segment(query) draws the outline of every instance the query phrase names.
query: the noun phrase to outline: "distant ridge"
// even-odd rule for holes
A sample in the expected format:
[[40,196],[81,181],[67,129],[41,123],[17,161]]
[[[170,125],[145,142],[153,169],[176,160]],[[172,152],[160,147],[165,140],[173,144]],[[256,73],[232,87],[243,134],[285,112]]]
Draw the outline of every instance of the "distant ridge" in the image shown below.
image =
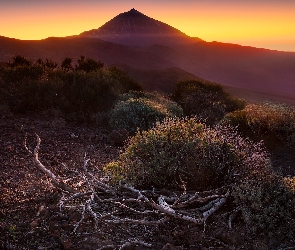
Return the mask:
[[286,99],[290,103],[295,103],[295,52],[283,52],[238,45],[215,42],[207,42],[189,37],[182,32],[166,24],[146,16],[135,9],[120,14],[96,30],[85,32],[77,36],[58,38],[51,37],[43,40],[33,41],[12,39],[0,36],[0,62],[8,62],[14,55],[23,55],[36,61],[39,58],[48,58],[61,63],[67,56],[77,60],[81,55],[101,61],[106,66],[121,66],[133,77],[144,84],[146,89],[167,92],[173,91],[173,86],[178,80],[201,78],[230,87],[239,96],[239,92],[247,94],[251,93],[258,93],[263,98],[270,95],[282,99]]
[[80,36],[96,38],[111,42],[125,45],[142,46],[152,45],[158,43],[167,45],[176,44],[193,43],[191,42],[202,41],[198,38],[191,38],[184,33],[173,27],[165,23],[156,20],[147,16],[133,8],[127,12],[122,13],[118,15],[97,29],[93,29],[89,31],[86,31],[80,34]]

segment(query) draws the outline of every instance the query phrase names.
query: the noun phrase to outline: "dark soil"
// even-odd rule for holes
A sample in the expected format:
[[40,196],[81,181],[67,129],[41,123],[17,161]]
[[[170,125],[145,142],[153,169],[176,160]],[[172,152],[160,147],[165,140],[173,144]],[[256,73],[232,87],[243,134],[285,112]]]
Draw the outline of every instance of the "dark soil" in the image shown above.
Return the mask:
[[[238,216],[234,223],[234,229],[229,230],[225,220],[218,219],[227,216],[226,209],[221,210],[219,215],[213,215],[207,223],[206,233],[202,227],[172,220],[160,226],[129,225],[121,224],[99,225],[99,230],[94,230],[93,223],[90,218],[85,218],[85,222],[80,226],[76,233],[72,234],[74,222],[80,221],[81,216],[80,212],[64,215],[60,214],[57,206],[62,194],[53,186],[48,178],[35,167],[32,155],[25,149],[24,142],[26,137],[29,150],[33,150],[36,144],[35,134],[39,135],[42,141],[39,156],[43,164],[57,175],[67,178],[75,178],[82,170],[85,152],[90,159],[89,169],[98,176],[102,174],[101,170],[104,164],[116,159],[122,148],[113,146],[108,142],[109,130],[92,126],[67,124],[61,119],[44,119],[33,117],[10,116],[0,118],[0,168],[1,172],[0,179],[0,249],[21,249],[25,250],[34,249],[67,249],[99,249],[106,245],[118,246],[131,239],[140,239],[152,244],[151,248],[140,246],[130,246],[123,249],[275,249],[281,243],[279,239],[272,239],[273,243],[263,237],[247,234],[242,222]],[[115,246],[103,249],[116,249]]]
[[72,126],[65,123],[62,119],[50,120],[45,120],[29,117],[6,117],[0,119],[0,156],[1,160],[0,191],[0,243],[0,248],[13,249],[62,249],[60,239],[56,239],[47,232],[42,232],[43,228],[36,221],[38,212],[42,206],[46,207],[55,205],[59,199],[60,193],[55,189],[47,178],[34,166],[33,158],[25,148],[24,141],[27,134],[27,143],[30,150],[34,149],[36,142],[35,132],[39,135],[41,139],[40,160],[54,173],[61,176],[71,176],[77,171],[81,171],[83,164],[83,159],[86,152],[91,160],[89,164],[98,174],[104,164],[116,158],[119,152],[119,148],[116,148],[106,143],[107,131],[100,128],[81,126]]

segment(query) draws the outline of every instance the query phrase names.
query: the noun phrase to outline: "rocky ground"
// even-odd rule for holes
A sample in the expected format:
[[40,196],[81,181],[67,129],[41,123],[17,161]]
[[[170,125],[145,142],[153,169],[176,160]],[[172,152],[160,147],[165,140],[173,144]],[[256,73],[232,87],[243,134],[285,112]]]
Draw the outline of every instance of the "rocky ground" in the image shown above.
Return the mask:
[[[42,139],[39,157],[43,164],[55,174],[65,178],[70,178],[69,182],[79,187],[79,174],[82,170],[85,152],[90,159],[88,166],[91,171],[99,177],[102,173],[102,166],[116,158],[122,148],[114,145],[114,141],[110,140],[110,131],[100,128],[82,125],[81,126],[68,124],[62,119],[44,119],[33,117],[11,116],[1,117],[0,124],[0,224],[0,249],[39,249],[66,249],[120,249],[146,249],[269,249],[270,244],[274,248],[280,242],[271,242],[263,238],[247,235],[241,221],[237,218],[234,224],[234,229],[230,230],[224,222],[213,216],[208,222],[206,233],[201,226],[197,226],[175,220],[170,220],[166,223],[158,226],[115,224],[102,224],[98,226],[98,230],[94,230],[93,221],[88,216],[73,235],[74,224],[81,219],[81,213],[77,211],[65,215],[59,213],[58,203],[61,198],[62,193],[54,187],[48,178],[37,169],[33,161],[33,157],[26,149],[24,145],[25,137],[29,151],[33,150],[36,144],[36,133]],[[135,244],[138,239],[152,245]],[[222,218],[222,213],[226,216],[226,208],[221,210],[218,218]]]
[[1,154],[0,197],[0,249],[6,247],[6,249],[61,249],[60,240],[51,235],[47,232],[42,232],[42,228],[36,220],[38,211],[44,207],[53,206],[59,199],[59,193],[54,188],[48,179],[34,166],[33,159],[24,146],[24,141],[27,134],[27,143],[29,148],[33,149],[36,144],[35,134],[37,133],[41,139],[40,157],[45,165],[55,173],[64,176],[70,176],[82,169],[84,154],[87,153],[90,159],[89,165],[98,173],[103,165],[108,162],[117,157],[119,149],[106,143],[107,135],[107,131],[97,128],[93,128],[82,126],[72,126],[65,123],[62,119],[52,120],[44,120],[35,118],[21,117],[8,117],[1,118],[0,127],[0,150]]

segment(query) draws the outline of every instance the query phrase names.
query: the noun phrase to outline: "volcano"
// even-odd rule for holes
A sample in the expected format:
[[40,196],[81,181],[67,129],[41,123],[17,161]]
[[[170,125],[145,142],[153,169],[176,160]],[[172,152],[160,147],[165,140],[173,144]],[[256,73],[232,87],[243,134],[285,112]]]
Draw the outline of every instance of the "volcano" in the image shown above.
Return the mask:
[[295,105],[295,52],[284,52],[216,42],[207,42],[197,38],[192,38],[169,25],[149,17],[133,9],[118,15],[97,29],[84,32],[76,36],[57,38],[49,38],[38,41],[24,41],[0,36],[0,62],[8,62],[14,55],[22,55],[36,61],[39,58],[47,58],[61,63],[64,58],[70,57],[76,60],[82,55],[103,62],[106,67],[111,66],[121,67],[135,79],[144,84],[145,89],[152,91],[160,91],[171,94],[176,82],[196,77],[219,83],[230,88],[236,96],[241,95],[244,99],[252,93],[263,99],[268,98],[287,101]]
[[156,44],[168,45],[183,44],[191,43],[202,40],[198,38],[192,38],[188,36],[184,33],[173,27],[165,23],[156,20],[147,16],[133,8],[127,12],[122,13],[118,15],[97,29],[95,29],[81,33],[80,36],[84,37],[97,38],[106,41],[114,43],[132,46],[148,46]]

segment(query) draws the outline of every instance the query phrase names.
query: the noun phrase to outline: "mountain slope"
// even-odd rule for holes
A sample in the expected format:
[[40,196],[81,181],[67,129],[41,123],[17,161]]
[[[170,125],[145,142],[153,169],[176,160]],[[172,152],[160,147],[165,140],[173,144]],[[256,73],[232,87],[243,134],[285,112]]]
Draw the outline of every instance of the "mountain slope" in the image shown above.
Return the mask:
[[170,94],[174,92],[176,87],[175,83],[182,81],[193,80],[204,80],[180,68],[176,67],[170,67],[170,68],[154,70],[150,69],[141,69],[133,67],[123,64],[118,64],[114,65],[122,69],[128,73],[132,78],[140,82],[145,90],[151,92],[156,91],[161,93]]
[[121,64],[136,65],[137,68],[146,69],[162,69],[175,66],[175,64],[150,53],[147,51],[104,41],[97,39],[84,37],[62,38],[49,38],[39,41],[25,41],[1,37],[0,38],[0,61],[5,62],[9,61],[15,55],[21,55],[36,60],[39,58],[48,58],[60,63],[66,57],[72,57],[74,61],[82,55],[101,61],[107,66],[115,64]]
[[107,66],[116,65],[123,65],[127,72],[144,83],[147,89],[166,91],[170,92],[174,88],[169,86],[183,77],[198,77],[232,87],[235,89],[248,90],[268,95],[274,95],[295,100],[295,53],[275,51],[224,43],[197,41],[168,25],[152,19],[133,9],[117,16],[98,29],[82,33],[80,36],[61,38],[50,38],[39,41],[24,41],[0,37],[0,62],[9,61],[15,55],[19,54],[36,60],[40,58],[48,58],[60,62],[66,57],[72,57],[74,61],[82,55],[101,61]]
[[191,38],[182,32],[174,28],[169,25],[149,17],[134,9],[131,9],[130,11],[122,13],[118,15],[109,21],[99,28],[84,32],[80,34],[80,36],[87,37],[96,38],[111,42],[116,43],[127,45],[138,46],[145,46],[152,45],[157,43],[164,44],[179,44],[199,41],[202,39],[195,38]]
[[[24,41],[0,37],[0,62],[7,62],[15,55],[19,54],[36,60],[39,58],[48,58],[60,62],[66,57],[71,57],[75,60],[82,55],[102,61],[106,66],[117,65],[124,65],[129,74],[136,76],[137,80],[152,85],[146,89],[160,90],[169,89],[168,86],[172,82],[170,77],[166,77],[167,81],[160,79],[163,72],[160,73],[155,71],[162,71],[169,68],[179,68],[191,74],[210,81],[216,82],[239,89],[249,90],[279,96],[282,98],[290,98],[295,100],[295,53],[274,51],[241,46],[231,44],[200,42],[192,44],[168,46],[162,45],[155,45],[148,47],[133,47],[116,44],[104,41],[94,38],[80,37],[64,38],[50,38],[40,41]],[[154,74],[160,77],[152,77],[148,74]],[[175,82],[180,78],[175,77]],[[175,71],[170,75],[175,75]]]

